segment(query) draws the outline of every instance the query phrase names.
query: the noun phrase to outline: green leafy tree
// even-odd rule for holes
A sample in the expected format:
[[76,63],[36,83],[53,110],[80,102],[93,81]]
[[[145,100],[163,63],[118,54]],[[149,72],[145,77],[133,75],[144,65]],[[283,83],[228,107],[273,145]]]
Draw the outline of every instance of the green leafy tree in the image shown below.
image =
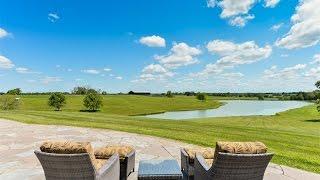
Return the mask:
[[174,97],[171,91],[167,91],[166,96],[166,97],[170,98]]
[[319,90],[320,88],[320,80],[316,82],[315,85]]
[[60,111],[62,107],[66,104],[66,98],[64,94],[60,93],[54,93],[49,97],[48,104],[49,106],[54,107],[56,111]]
[[102,91],[101,95],[102,94],[103,95],[107,95],[107,92],[106,91]]
[[103,100],[102,96],[97,93],[91,93],[87,94],[83,100],[83,103],[86,108],[90,111],[96,111],[100,109],[103,105],[103,101],[101,100]]
[[197,93],[196,97],[197,99],[202,101],[206,101],[207,97],[205,93]]
[[18,109],[20,104],[20,98],[15,97],[17,96],[9,95],[1,95],[0,98],[0,109],[5,110],[11,110]]
[[91,88],[87,89],[87,94],[92,94],[90,93],[95,94],[99,94],[99,91],[98,91],[94,89]]
[[81,86],[77,86],[79,87],[75,87],[72,91],[72,94],[83,95],[87,94],[89,87]]
[[20,95],[22,92],[20,88],[14,88],[16,89],[12,89],[7,92],[7,94],[14,95]]
[[258,94],[258,100],[264,100],[264,96],[260,94],[259,96]]

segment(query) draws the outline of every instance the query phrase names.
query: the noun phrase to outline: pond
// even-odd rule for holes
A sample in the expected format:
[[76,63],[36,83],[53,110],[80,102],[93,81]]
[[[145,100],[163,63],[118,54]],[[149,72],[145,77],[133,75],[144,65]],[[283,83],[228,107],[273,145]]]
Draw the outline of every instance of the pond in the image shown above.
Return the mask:
[[216,117],[239,116],[262,115],[273,115],[279,112],[285,111],[291,109],[302,107],[312,103],[301,101],[268,101],[246,100],[224,100],[224,105],[216,109],[200,110],[184,111],[164,112],[166,113],[147,115],[143,117],[166,119],[179,120],[184,119],[201,118]]

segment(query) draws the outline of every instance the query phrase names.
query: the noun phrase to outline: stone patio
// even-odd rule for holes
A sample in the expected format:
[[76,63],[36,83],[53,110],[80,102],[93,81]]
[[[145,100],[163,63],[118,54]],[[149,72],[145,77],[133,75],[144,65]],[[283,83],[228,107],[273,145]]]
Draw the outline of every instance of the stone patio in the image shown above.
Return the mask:
[[[0,119],[0,179],[28,179],[33,180],[40,179],[44,179],[43,171],[39,162],[33,152],[45,140],[62,140],[91,141],[94,147],[98,147],[108,144],[128,144],[133,146],[136,150],[136,171],[138,167],[138,162],[141,160],[154,159],[176,159],[180,164],[180,147],[189,147],[194,145],[187,144],[171,140],[149,136],[108,130],[60,126],[30,125],[2,119]],[[320,180],[320,175],[280,165],[272,164],[270,162],[265,175],[265,179],[270,180],[283,179]],[[138,173],[134,172],[128,179],[136,179]]]

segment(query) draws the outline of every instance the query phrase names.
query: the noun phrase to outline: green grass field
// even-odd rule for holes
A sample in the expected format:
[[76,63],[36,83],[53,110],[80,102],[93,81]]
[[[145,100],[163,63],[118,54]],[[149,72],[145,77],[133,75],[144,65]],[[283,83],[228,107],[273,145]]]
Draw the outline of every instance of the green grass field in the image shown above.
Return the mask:
[[129,115],[146,114],[172,110],[200,109],[217,107],[221,104],[215,101],[203,102],[196,101],[194,97],[177,97],[173,98],[157,97],[131,96],[104,96],[105,105],[100,113],[78,112],[83,109],[81,101],[82,96],[76,96],[68,97],[68,104],[62,112],[57,112],[47,107],[46,102],[48,96],[22,96],[23,103],[21,110],[11,111],[0,111],[0,117],[26,123],[63,125],[110,129],[157,136],[205,146],[214,147],[216,141],[259,141],[263,142],[268,146],[270,151],[276,154],[272,160],[272,162],[302,169],[315,172],[320,174],[320,116],[313,105],[308,106],[283,112],[273,116],[255,116],[212,118],[177,121],[151,119]]
[[[103,106],[100,113],[112,114],[125,115],[135,115],[150,114],[159,113],[167,111],[180,111],[194,109],[202,109],[215,108],[219,107],[221,103],[217,101],[212,101],[212,98],[206,102],[202,102],[195,99],[195,97],[179,96],[172,98],[158,97],[127,95],[106,95],[103,99]],[[37,96],[33,95],[26,96],[21,96],[21,110],[32,110],[51,111],[54,109],[47,105],[48,101],[49,95],[41,95]],[[70,95],[66,96],[67,100],[67,104],[63,109],[63,111],[79,111],[84,110],[83,101],[84,96],[78,95]]]

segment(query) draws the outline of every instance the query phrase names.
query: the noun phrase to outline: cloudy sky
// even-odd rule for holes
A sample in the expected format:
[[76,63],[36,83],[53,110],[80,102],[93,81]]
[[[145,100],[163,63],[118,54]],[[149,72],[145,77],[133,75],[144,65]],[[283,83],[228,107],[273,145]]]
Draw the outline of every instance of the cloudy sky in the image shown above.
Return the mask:
[[27,1],[18,0],[5,0],[0,2],[0,91],[6,91],[11,88],[20,87],[26,92],[35,91],[68,91],[78,85],[86,85],[112,92],[144,91],[161,92],[169,90],[176,91],[239,92],[261,92],[306,91],[314,89],[314,82],[320,78],[320,0],[314,0],[199,0],[180,1],[176,0],[107,1],[97,0],[90,1],[34,0]]

